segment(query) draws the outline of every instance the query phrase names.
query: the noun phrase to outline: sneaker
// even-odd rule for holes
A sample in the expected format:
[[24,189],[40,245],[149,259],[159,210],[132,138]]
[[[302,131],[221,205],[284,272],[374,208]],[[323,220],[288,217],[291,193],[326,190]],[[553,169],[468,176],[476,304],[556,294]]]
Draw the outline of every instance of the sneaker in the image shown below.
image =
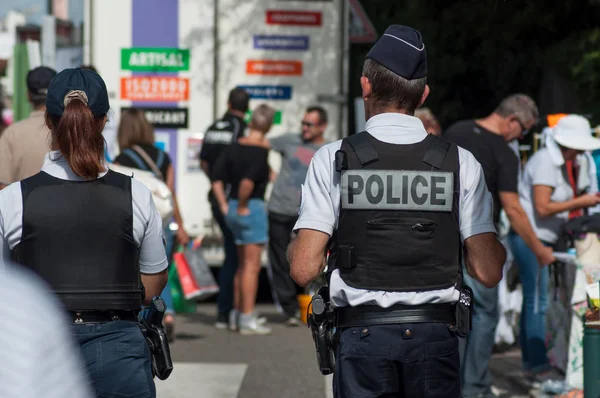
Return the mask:
[[215,328],[222,330],[224,330],[228,328],[228,318],[227,314],[223,314],[219,313],[217,317],[217,319],[214,326],[215,326]]
[[299,319],[295,317],[290,317],[285,321],[285,325],[289,327],[297,327],[302,325],[302,321]]
[[267,335],[271,333],[271,329],[258,322],[257,316],[253,314],[247,315],[240,315],[239,330],[240,334],[245,335]]
[[553,368],[547,371],[533,374],[529,377],[532,385],[532,388],[537,389],[541,389],[542,385],[549,384],[549,382],[563,381],[566,377],[558,370]]
[[229,319],[228,326],[229,330],[234,332],[238,330],[239,326],[239,318],[240,314],[238,310],[234,309],[230,311],[229,315]]
[[259,316],[259,315],[255,313],[254,315],[255,315],[257,322],[259,325],[263,325],[266,324],[267,320],[267,318],[263,316]]

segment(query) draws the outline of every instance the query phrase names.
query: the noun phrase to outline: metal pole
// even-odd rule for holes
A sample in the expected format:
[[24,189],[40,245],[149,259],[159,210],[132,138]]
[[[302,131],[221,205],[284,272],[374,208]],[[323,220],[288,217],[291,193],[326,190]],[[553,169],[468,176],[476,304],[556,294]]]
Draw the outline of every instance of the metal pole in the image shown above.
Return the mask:
[[214,39],[213,72],[214,81],[213,82],[213,120],[216,120],[218,116],[218,102],[220,99],[218,93],[219,83],[218,85],[219,73],[219,59],[218,61],[219,53],[219,27],[218,23],[219,19],[219,0],[214,0],[214,19],[213,23],[214,27],[213,34]]
[[93,0],[84,0],[84,15],[83,38],[83,62],[88,65],[93,64],[92,37],[93,33]]
[[340,83],[340,93],[344,100],[340,105],[338,138],[341,139],[348,135],[349,127],[348,129],[349,106],[353,106],[349,98],[349,63],[350,51],[349,34],[350,12],[350,8],[347,0],[341,0],[341,4],[342,22],[341,26],[342,30],[341,39],[342,59]]

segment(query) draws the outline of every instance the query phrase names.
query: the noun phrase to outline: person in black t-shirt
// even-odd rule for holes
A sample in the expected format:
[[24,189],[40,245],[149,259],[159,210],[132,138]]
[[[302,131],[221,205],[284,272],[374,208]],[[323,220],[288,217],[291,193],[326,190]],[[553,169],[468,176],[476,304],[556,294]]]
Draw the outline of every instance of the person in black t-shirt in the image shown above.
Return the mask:
[[[266,188],[270,178],[270,170],[268,162],[268,143],[265,136],[273,124],[274,109],[266,105],[261,105],[253,113],[248,136],[239,139],[237,143],[230,146],[220,155],[211,174],[213,191],[222,213],[226,216],[226,220],[233,233],[239,256],[239,267],[235,276],[234,291],[234,309],[230,317],[230,329],[238,329],[241,334],[265,335],[271,332],[254,313],[254,309],[258,285],[258,278],[261,268],[261,256],[264,245],[268,240],[267,214],[264,199]],[[231,185],[231,192],[228,199],[225,193],[224,181]]]
[[[228,109],[224,116],[209,126],[205,134],[200,155],[201,167],[210,180],[212,171],[218,170],[214,165],[222,152],[232,144],[245,135],[246,126],[244,116],[249,107],[249,94],[241,88],[235,88],[229,92]],[[218,329],[224,329],[228,327],[229,315],[233,307],[233,281],[238,265],[237,250],[232,232],[226,223],[225,218],[211,188],[208,197],[213,217],[222,231],[224,251],[224,262],[219,271],[219,292],[217,298],[218,313],[215,325]],[[226,185],[226,192],[230,191]]]
[[[461,121],[454,124],[443,133],[444,138],[470,151],[482,166],[488,188],[494,199],[494,222],[498,225],[500,210],[504,208],[513,230],[522,237],[538,258],[540,264],[550,265],[554,260],[551,248],[545,246],[537,237],[519,200],[519,159],[508,143],[523,136],[537,123],[538,115],[537,106],[531,98],[522,94],[515,94],[504,99],[492,114],[482,119]],[[461,339],[461,361],[464,397],[479,396],[491,396],[491,376],[488,365],[495,339],[495,331],[498,320],[498,288],[487,288],[472,278],[465,271],[463,280],[474,292],[473,328],[467,339]]]
[[[186,245],[190,239],[185,229],[179,208],[174,186],[174,171],[169,155],[155,146],[154,129],[140,109],[128,109],[122,113],[117,135],[120,153],[113,162],[125,166],[152,172],[165,182],[173,194],[174,218],[178,226],[176,237],[181,245]],[[164,322],[169,339],[173,342],[174,332],[175,314],[172,303],[170,282],[168,283],[161,295],[167,306]],[[175,247],[173,234],[170,229],[166,227],[165,234],[167,241],[167,257],[170,265]],[[154,166],[159,170],[160,174],[153,171]]]

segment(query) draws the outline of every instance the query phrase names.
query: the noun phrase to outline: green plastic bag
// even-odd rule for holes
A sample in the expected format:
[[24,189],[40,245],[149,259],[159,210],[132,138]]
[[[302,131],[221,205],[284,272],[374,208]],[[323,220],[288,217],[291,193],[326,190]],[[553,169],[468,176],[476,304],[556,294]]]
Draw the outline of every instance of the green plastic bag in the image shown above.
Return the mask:
[[169,281],[171,286],[171,292],[173,303],[173,307],[176,313],[196,313],[196,303],[193,301],[186,300],[183,294],[177,271],[177,269],[174,260],[170,267],[168,274]]

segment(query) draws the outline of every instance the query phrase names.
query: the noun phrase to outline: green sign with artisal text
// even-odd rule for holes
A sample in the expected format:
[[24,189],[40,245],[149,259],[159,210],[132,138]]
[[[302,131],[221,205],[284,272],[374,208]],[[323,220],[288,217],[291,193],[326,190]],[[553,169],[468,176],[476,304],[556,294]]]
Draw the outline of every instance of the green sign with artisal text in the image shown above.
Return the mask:
[[189,71],[190,53],[188,49],[168,48],[126,48],[121,50],[121,66],[122,70],[140,71],[161,71],[168,72]]
[[[282,121],[282,111],[276,110],[274,117],[273,124],[274,125],[281,125]],[[246,123],[249,123],[251,119],[252,113],[250,110],[248,110],[245,115],[244,121],[245,119]]]

